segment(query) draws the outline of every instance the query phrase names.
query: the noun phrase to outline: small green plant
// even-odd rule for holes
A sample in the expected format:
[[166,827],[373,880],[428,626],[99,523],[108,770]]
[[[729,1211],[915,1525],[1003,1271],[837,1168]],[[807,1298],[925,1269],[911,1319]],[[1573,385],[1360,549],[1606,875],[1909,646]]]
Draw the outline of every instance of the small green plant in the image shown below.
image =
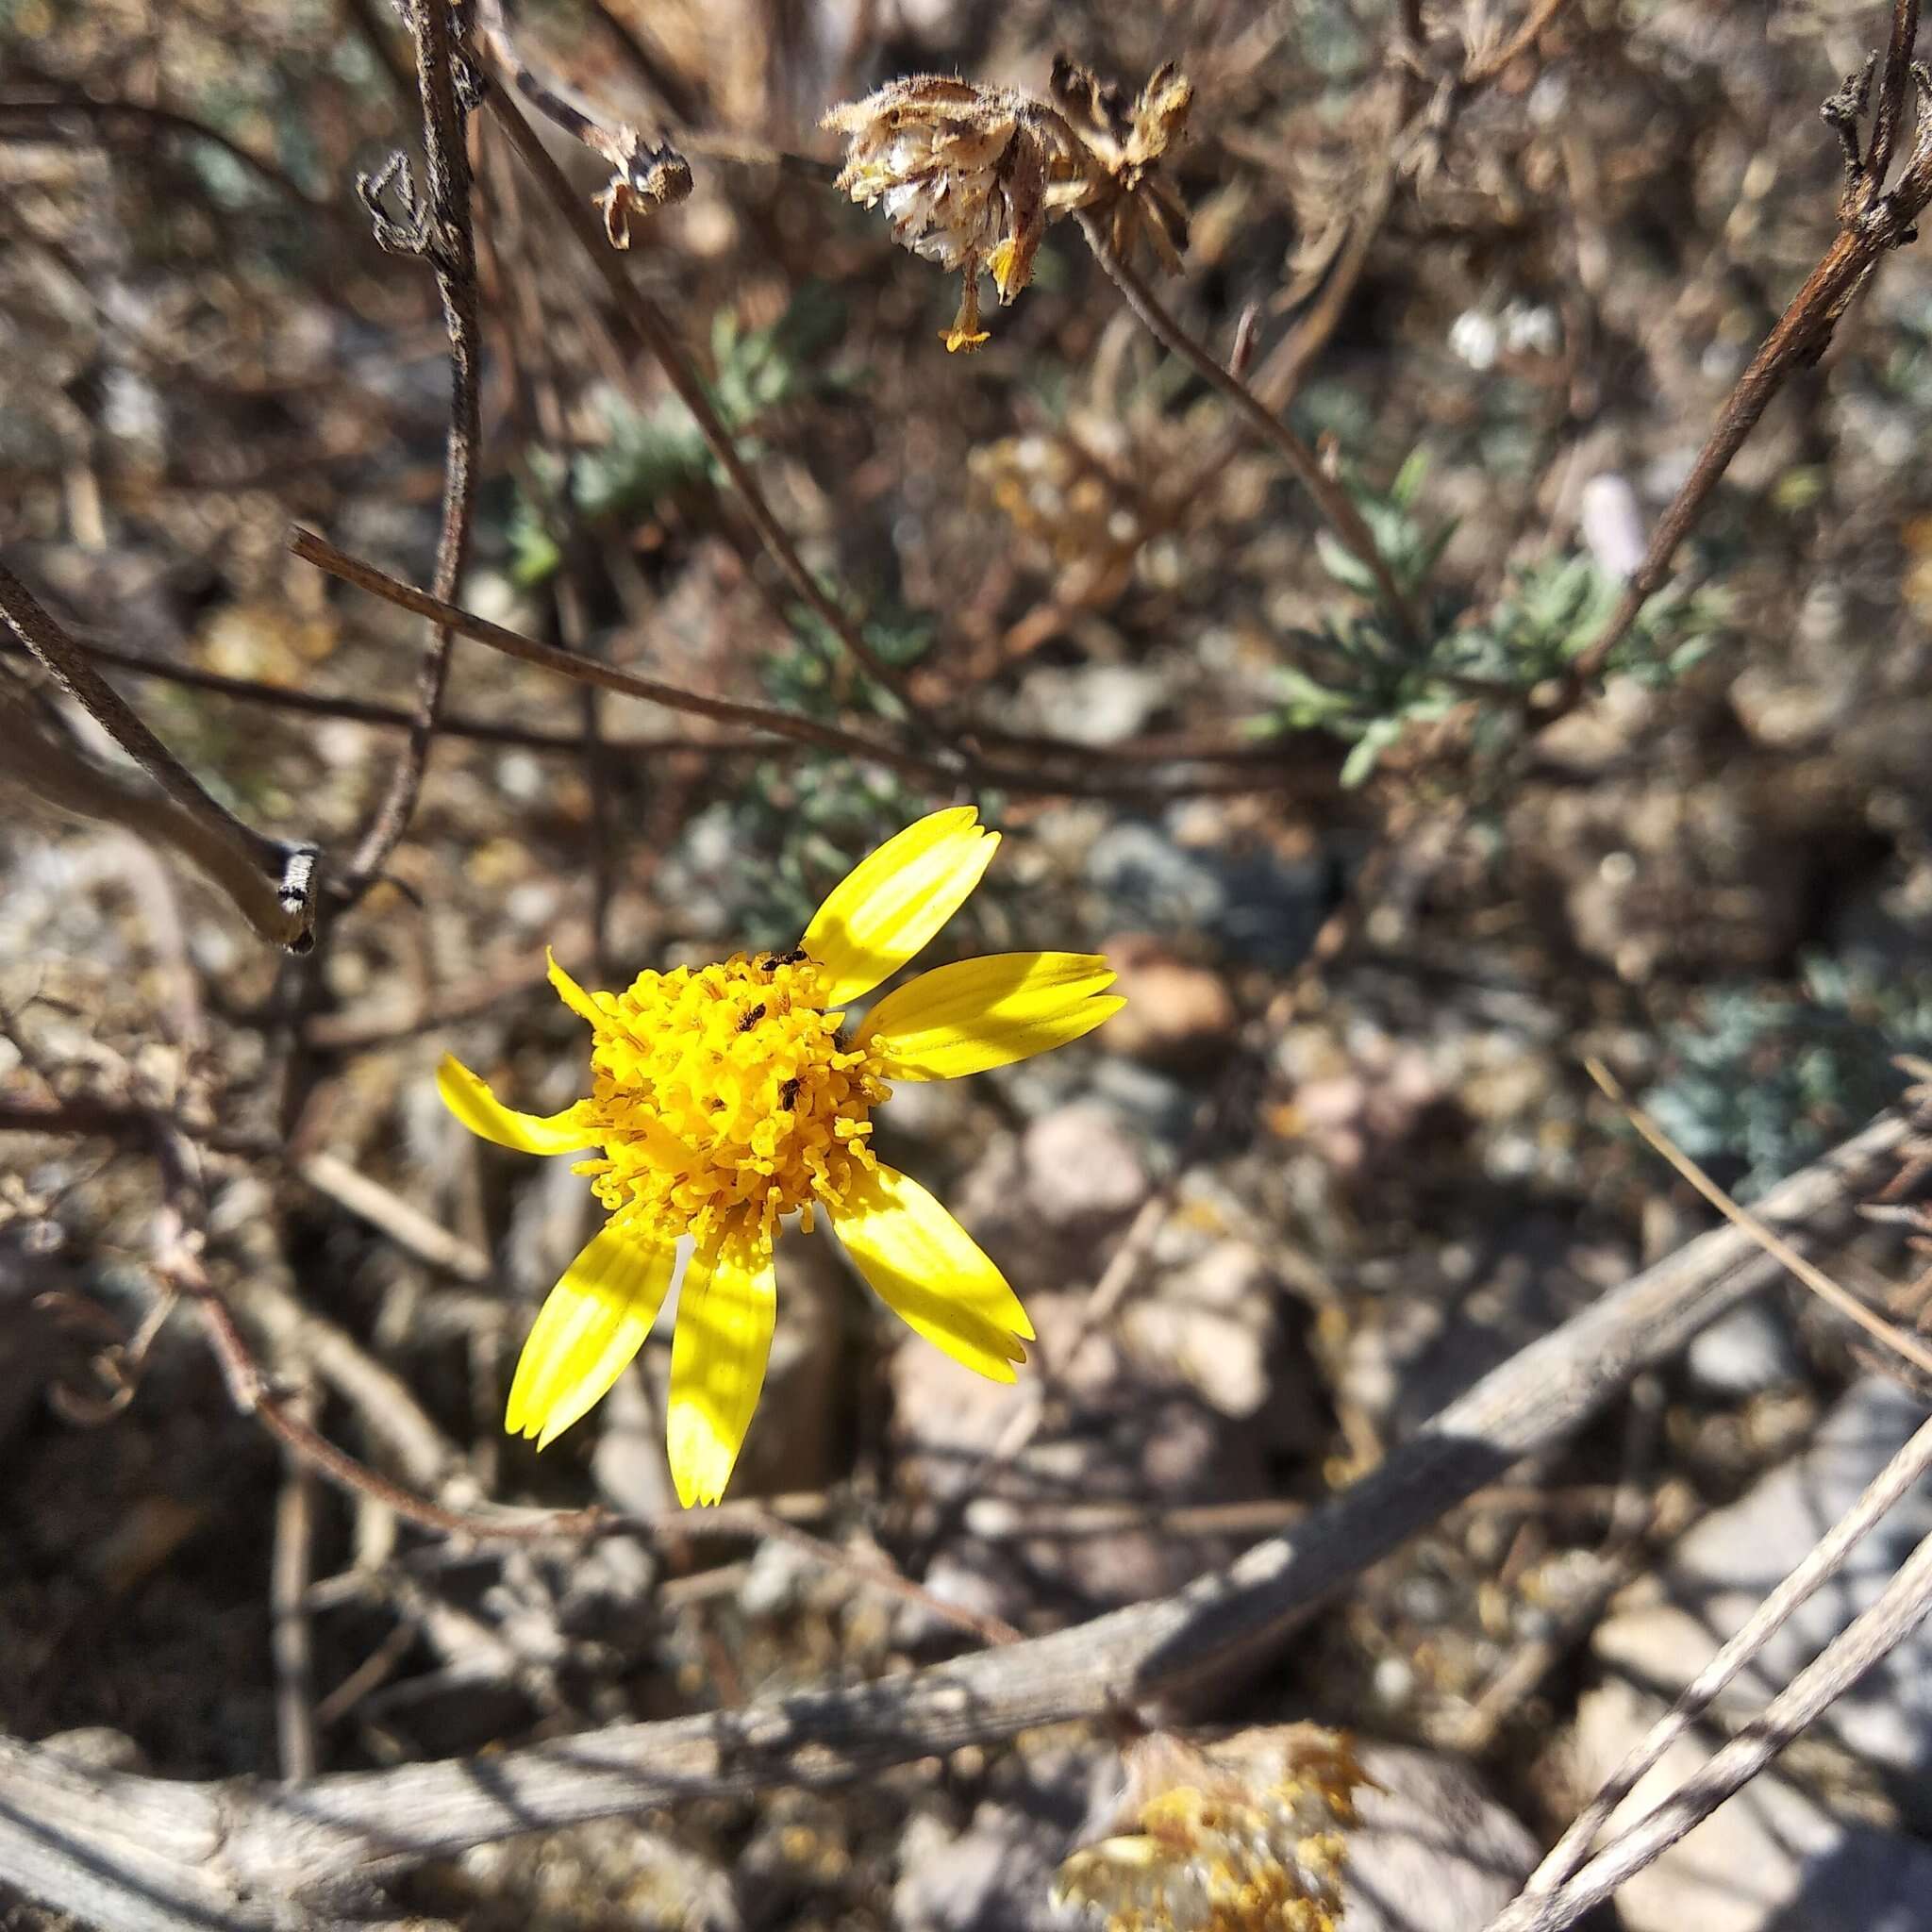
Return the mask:
[[[724,480],[697,425],[682,402],[669,394],[642,411],[611,393],[603,400],[608,437],[599,448],[580,452],[556,485],[592,524],[634,523],[701,491],[708,492]],[[746,330],[729,309],[717,312],[712,320],[710,400],[748,460],[759,455],[756,427],[778,408],[835,385],[824,365],[826,353],[843,329],[844,310],[824,284],[802,285],[782,316],[766,327]],[[525,589],[543,581],[558,567],[560,553],[551,518],[521,490],[508,525],[515,580]]]
[[[1429,527],[1415,511],[1427,460],[1420,451],[1410,454],[1385,493],[1357,487],[1354,493],[1398,589],[1424,619],[1421,640],[1410,639],[1378,597],[1374,577],[1362,562],[1324,532],[1315,540],[1322,564],[1335,584],[1361,598],[1365,608],[1292,635],[1304,660],[1278,673],[1282,706],[1258,725],[1261,732],[1319,729],[1351,741],[1341,782],[1357,786],[1412,725],[1432,722],[1474,702],[1477,748],[1497,751],[1519,737],[1524,703],[1538,687],[1565,673],[1607,623],[1623,587],[1583,554],[1541,560],[1523,568],[1504,595],[1487,611],[1433,583],[1437,565],[1456,527],[1453,521]],[[1681,676],[1717,642],[1726,625],[1726,600],[1719,590],[1670,590],[1650,599],[1606,668],[1656,685]]]
[[1740,1195],[1753,1196],[1812,1158],[1895,1100],[1907,1081],[1892,1060],[1901,1054],[1932,1054],[1932,970],[1888,974],[1830,958],[1807,962],[1799,992],[1783,996],[1757,986],[1724,986],[1705,995],[1698,1017],[1666,1035],[1666,1076],[1646,1094],[1644,1104],[1667,1133],[1691,1157],[1734,1176]]

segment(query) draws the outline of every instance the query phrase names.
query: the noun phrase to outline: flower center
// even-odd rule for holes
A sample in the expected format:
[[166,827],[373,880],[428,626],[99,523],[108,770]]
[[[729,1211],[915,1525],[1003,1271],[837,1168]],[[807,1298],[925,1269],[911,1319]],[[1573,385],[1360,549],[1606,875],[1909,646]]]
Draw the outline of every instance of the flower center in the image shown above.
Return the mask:
[[857,1172],[872,1169],[870,1108],[890,1096],[872,1052],[844,1045],[834,1015],[824,1011],[818,968],[801,953],[743,955],[698,969],[643,973],[623,992],[591,995],[600,1016],[592,1041],[593,1091],[584,1114],[606,1157],[578,1166],[616,1222],[647,1239],[669,1241],[689,1231],[704,1248],[727,1236],[768,1253],[780,1215],[841,1203]]

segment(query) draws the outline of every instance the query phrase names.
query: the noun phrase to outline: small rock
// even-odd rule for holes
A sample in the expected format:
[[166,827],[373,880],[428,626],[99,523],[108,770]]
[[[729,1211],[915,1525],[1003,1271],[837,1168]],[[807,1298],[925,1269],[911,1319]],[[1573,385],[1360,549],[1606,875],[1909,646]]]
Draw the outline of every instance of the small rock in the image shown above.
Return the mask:
[[1582,487],[1578,508],[1579,533],[1595,564],[1607,575],[1622,581],[1630,577],[1641,564],[1648,543],[1642,510],[1628,479],[1617,473],[1600,473],[1589,478]]
[[1740,763],[1719,780],[1690,782],[1670,775],[1551,791],[1530,787],[1512,809],[1509,843],[1524,889],[1563,918],[1579,951],[1611,967],[1627,984],[1643,984],[1661,974],[1710,975],[1759,974],[1776,966],[1805,936],[1812,893],[1841,811],[1828,797],[1829,774],[1767,762],[1757,768]]
[[1041,724],[1078,743],[1095,746],[1115,743],[1142,730],[1167,696],[1164,677],[1147,668],[1130,664],[1094,663],[1072,667],[1041,666],[1028,674],[1024,682],[1020,708],[1041,719]]
[[1331,870],[1327,855],[1316,847],[1300,856],[1285,856],[1257,837],[1237,846],[1180,842],[1178,834],[1189,823],[1178,810],[1163,823],[1125,820],[1109,824],[1092,843],[1086,859],[1087,879],[1111,902],[1116,920],[1124,927],[1213,943],[1231,958],[1281,971],[1300,962],[1325,915]]
[[1687,1350],[1684,1363],[1691,1380],[1703,1393],[1722,1399],[1739,1399],[1794,1383],[1803,1376],[1803,1364],[1782,1307],[1758,1299],[1745,1303],[1695,1336]]
[[891,1920],[895,1932],[1073,1932],[1091,1924],[1081,1912],[1056,1908],[1050,1897],[1058,1866],[1093,1800],[1097,1785],[1112,1774],[1115,1753],[1101,1744],[1049,1745],[1002,1761],[993,1780],[996,1794],[975,1807],[969,1824],[957,1834],[930,1812],[914,1816],[902,1838]]
[[[1163,1594],[1236,1552],[1227,1538],[1181,1538],[1126,1524],[1104,1535],[1061,1533],[1050,1522],[1057,1513],[1095,1504],[1132,1504],[1154,1510],[1181,1504],[1242,1500],[1265,1493],[1264,1430],[1221,1413],[1166,1358],[1146,1359],[1122,1339],[1099,1332],[1071,1356],[1087,1297],[1047,1293],[1030,1298],[1029,1314],[1062,1378],[1056,1406],[1027,1446],[972,1499],[984,1519],[993,1504],[1008,1504],[1015,1531],[996,1538],[960,1533],[935,1559],[924,1580],[947,1598],[1019,1622],[1043,1601],[1109,1607]],[[923,1340],[913,1337],[891,1356],[893,1477],[903,1495],[929,1505],[957,1503],[1020,1406],[1035,1399],[1025,1373],[1014,1386],[989,1382],[958,1367]],[[1039,1522],[1038,1535],[1018,1533]]]
[[427,1868],[409,1882],[410,1903],[458,1917],[467,1932],[591,1932],[591,1928],[623,1925],[630,1932],[741,1932],[742,1922],[728,1874],[705,1856],[659,1834],[641,1829],[633,1819],[615,1819],[477,1846],[447,1864]]
[[1231,1041],[1239,1020],[1235,1003],[1221,976],[1205,966],[1190,963],[1158,939],[1143,934],[1125,934],[1108,940],[1101,949],[1118,975],[1113,991],[1126,998],[1127,1005],[1108,1021],[1100,1043],[1113,1053],[1167,1065],[1193,1065],[1213,1058]]
[[1146,1197],[1152,1185],[1139,1148],[1107,1107],[1091,1101],[1072,1103],[1030,1123],[1022,1138],[1026,1191],[1040,1216],[1058,1227],[1117,1220],[1133,1212]]
[[1538,1842],[1519,1820],[1484,1791],[1474,1772],[1456,1757],[1391,1745],[1364,1744],[1358,1750],[1360,1764],[1374,1782],[1357,1792],[1358,1825],[1347,1835],[1342,1878],[1344,1932],[1481,1932],[1513,1897],[1539,1859]]

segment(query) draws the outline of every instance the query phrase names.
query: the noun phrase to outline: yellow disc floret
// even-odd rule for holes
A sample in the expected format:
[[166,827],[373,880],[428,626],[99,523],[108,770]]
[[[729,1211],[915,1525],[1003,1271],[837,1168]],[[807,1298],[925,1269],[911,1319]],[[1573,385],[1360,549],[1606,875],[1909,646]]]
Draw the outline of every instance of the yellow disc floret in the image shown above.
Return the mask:
[[671,1241],[690,1232],[702,1250],[724,1239],[768,1255],[781,1216],[820,1204],[836,1212],[855,1178],[877,1165],[867,1142],[871,1108],[890,1096],[874,1049],[848,1045],[840,1033],[843,1013],[824,1011],[818,967],[802,955],[744,954],[704,968],[643,973],[622,993],[594,993],[593,1094],[580,1106],[586,1139],[602,1144],[605,1157],[580,1165],[617,1226],[653,1241]]

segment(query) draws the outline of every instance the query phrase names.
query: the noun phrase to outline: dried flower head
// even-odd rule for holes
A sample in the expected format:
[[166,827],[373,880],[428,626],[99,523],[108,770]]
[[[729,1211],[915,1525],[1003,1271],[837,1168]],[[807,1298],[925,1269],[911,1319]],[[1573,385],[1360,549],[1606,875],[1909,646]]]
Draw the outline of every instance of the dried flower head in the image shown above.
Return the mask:
[[998,440],[973,449],[968,460],[968,473],[1029,549],[1038,550],[1058,574],[1062,604],[1106,603],[1122,590],[1148,536],[1160,525],[1160,507],[1142,481],[1159,474],[1160,452],[1146,447],[1115,418],[1096,410],[1077,412],[1057,428]]
[[1205,1749],[1161,1732],[1136,1740],[1123,1751],[1127,1788],[1101,1829],[1108,1834],[1071,1855],[1060,1867],[1054,1893],[1056,1904],[1084,1907],[1111,1932],[1334,1932],[1341,1911],[1340,1878],[1347,1829],[1355,1821],[1353,1790],[1367,1781],[1345,1737],[1310,1725],[1253,1728]]
[[964,275],[962,297],[957,319],[943,337],[949,351],[974,348],[987,339],[979,325],[977,276],[983,268],[992,275],[1003,307],[1026,286],[1047,221],[1084,202],[1091,190],[1092,158],[1046,105],[1014,90],[983,88],[953,77],[917,76],[890,83],[863,100],[834,108],[821,124],[847,137],[847,160],[836,182],[861,207],[882,205],[896,240],[915,253]]
[[613,173],[608,186],[591,199],[603,213],[607,235],[612,248],[628,249],[633,214],[647,215],[685,201],[692,191],[692,175],[688,160],[667,142],[652,147],[629,125],[619,126],[614,135],[591,125],[585,136],[588,144],[611,162]]
[[1186,207],[1158,172],[1159,165],[1183,134],[1194,93],[1191,84],[1170,61],[1158,69],[1130,105],[1119,85],[1105,82],[1063,55],[1056,58],[1049,85],[1055,104],[1101,166],[1105,187],[1091,202],[1104,213],[1114,253],[1131,261],[1143,239],[1166,273],[1178,273],[1188,229]]

